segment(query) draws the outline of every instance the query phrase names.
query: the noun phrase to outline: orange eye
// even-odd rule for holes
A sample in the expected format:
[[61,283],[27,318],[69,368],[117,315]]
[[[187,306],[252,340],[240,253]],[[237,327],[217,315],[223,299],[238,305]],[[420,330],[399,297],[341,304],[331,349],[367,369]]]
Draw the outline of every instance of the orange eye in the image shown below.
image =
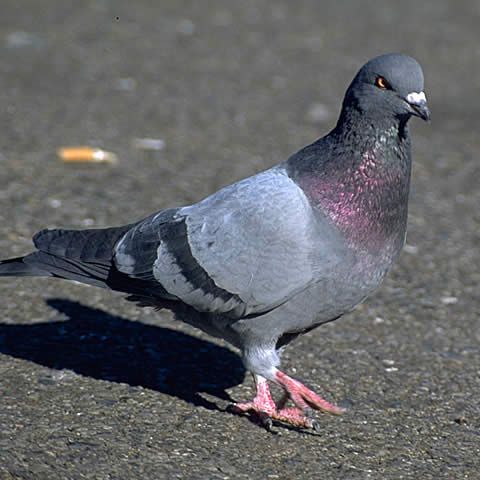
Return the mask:
[[375,81],[375,85],[379,88],[384,89],[389,89],[391,88],[389,83],[388,83],[384,77],[380,76],[378,76]]

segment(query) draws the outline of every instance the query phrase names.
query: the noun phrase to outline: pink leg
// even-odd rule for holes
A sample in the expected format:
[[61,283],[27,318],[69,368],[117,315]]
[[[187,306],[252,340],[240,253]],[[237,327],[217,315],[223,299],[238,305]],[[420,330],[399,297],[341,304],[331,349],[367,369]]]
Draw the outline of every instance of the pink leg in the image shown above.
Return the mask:
[[[273,400],[269,388],[267,380],[259,375],[254,375],[256,387],[256,395],[252,402],[238,403],[233,405],[232,410],[236,413],[242,413],[253,412],[258,415],[264,425],[270,429],[272,419],[299,427],[310,428],[316,429],[318,425],[315,421],[307,416],[306,412],[311,408],[335,414],[339,414],[343,412],[341,408],[331,404],[310,390],[298,381],[293,379],[282,372],[277,370],[275,374],[275,380],[285,391],[284,395],[276,405]],[[286,402],[291,398],[296,407],[286,407]]]
[[327,401],[298,381],[290,377],[278,369],[275,374],[275,379],[277,383],[283,387],[298,408],[303,411],[310,407],[314,409],[329,413],[338,415],[344,412],[344,409]]
[[230,408],[236,413],[241,413],[254,412],[259,418],[267,429],[270,429],[272,420],[276,420],[296,426],[300,427],[311,428],[315,428],[315,422],[304,414],[304,411],[296,407],[290,408],[283,407],[288,399],[286,395],[279,403],[278,407],[272,399],[267,380],[259,375],[254,375],[257,390],[255,398],[251,402],[237,403]]
[[254,411],[258,413],[263,413],[270,417],[276,410],[276,406],[271,396],[267,380],[265,378],[255,374],[254,377],[256,388],[256,395],[252,402],[236,403],[231,407],[238,413],[245,413],[249,411]]

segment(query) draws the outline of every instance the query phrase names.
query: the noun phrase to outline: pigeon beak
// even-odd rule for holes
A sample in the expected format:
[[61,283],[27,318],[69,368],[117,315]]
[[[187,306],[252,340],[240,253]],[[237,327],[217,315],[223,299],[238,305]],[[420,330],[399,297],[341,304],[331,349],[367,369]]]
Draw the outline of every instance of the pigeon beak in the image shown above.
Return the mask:
[[405,100],[411,108],[411,112],[412,114],[421,118],[425,121],[430,121],[430,111],[427,105],[426,97],[424,92],[412,92],[407,95]]

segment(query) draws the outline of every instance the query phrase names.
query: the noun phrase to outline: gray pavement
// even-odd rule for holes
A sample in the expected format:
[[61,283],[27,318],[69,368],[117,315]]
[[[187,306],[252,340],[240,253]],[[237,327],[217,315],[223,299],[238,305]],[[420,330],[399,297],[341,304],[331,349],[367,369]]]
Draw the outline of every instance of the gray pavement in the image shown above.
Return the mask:
[[[284,367],[350,410],[341,417],[318,416],[322,429],[317,435],[278,426],[269,434],[247,419],[224,412],[229,401],[246,399],[254,392],[237,353],[227,345],[172,320],[168,313],[139,309],[107,291],[46,279],[1,279],[0,296],[0,479],[314,479],[480,479],[479,245],[480,241],[480,152],[478,87],[480,83],[479,8],[477,1],[259,1],[66,1],[2,0],[0,20],[0,257],[27,253],[32,233],[46,226],[86,227],[123,224],[160,208],[196,201],[223,185],[268,167],[329,130],[335,121],[344,90],[358,67],[375,54],[398,50],[415,56],[424,67],[433,120],[429,126],[412,121],[415,159],[407,249],[381,289],[351,315],[302,337],[286,351]],[[116,152],[119,165],[65,165],[54,156],[59,145],[91,144]],[[131,146],[134,138],[162,138],[167,146],[160,152],[143,152]]]

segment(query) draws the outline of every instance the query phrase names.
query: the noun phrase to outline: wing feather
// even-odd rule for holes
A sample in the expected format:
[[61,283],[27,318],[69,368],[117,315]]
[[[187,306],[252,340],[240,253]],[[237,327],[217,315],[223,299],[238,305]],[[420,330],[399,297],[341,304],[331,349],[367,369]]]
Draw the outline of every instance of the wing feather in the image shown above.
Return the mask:
[[237,317],[255,314],[275,308],[309,285],[314,279],[314,266],[312,262],[313,235],[315,230],[312,211],[303,192],[282,169],[277,167],[227,187],[195,205],[161,212],[140,223],[127,233],[118,244],[115,259],[117,269],[133,277],[158,282],[167,293],[200,311],[231,315]]

